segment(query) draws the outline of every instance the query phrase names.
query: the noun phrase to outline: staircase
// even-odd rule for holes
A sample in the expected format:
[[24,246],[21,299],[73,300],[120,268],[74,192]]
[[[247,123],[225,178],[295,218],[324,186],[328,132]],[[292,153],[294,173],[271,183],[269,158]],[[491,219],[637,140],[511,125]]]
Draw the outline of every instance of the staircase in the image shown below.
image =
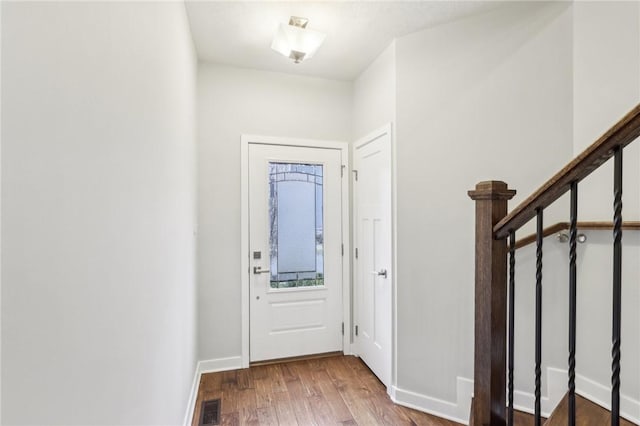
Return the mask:
[[[575,398],[576,406],[576,411],[575,424],[579,426],[606,426],[611,424],[610,421],[611,412],[597,404],[577,394]],[[569,414],[568,393],[560,402],[548,419],[541,418],[542,424],[546,426],[567,426],[569,419]],[[535,424],[535,417],[534,415],[515,410],[513,412],[513,422],[514,426],[531,426]],[[633,426],[636,424],[620,418],[620,426]],[[473,411],[473,402],[472,404],[472,413]]]
[[[633,424],[620,417],[621,322],[622,288],[622,229],[637,229],[637,223],[622,223],[622,172],[624,148],[640,136],[640,106],[639,104],[595,142],[507,215],[507,203],[516,193],[503,182],[497,181],[480,182],[469,194],[476,206],[474,395],[469,424],[477,426],[497,426],[521,424],[544,425],[607,425],[616,426]],[[580,182],[612,157],[614,164],[612,221],[609,225],[613,232],[613,262],[611,288],[613,304],[611,350],[611,412],[576,394],[575,384],[576,348],[577,237],[578,221],[578,190]],[[567,332],[569,339],[567,393],[546,422],[541,413],[542,305],[542,280],[544,225],[544,211],[568,191],[570,195],[569,250],[569,274],[568,279],[569,301],[569,328]],[[528,237],[536,246],[535,321],[535,380],[533,417],[514,411],[514,337],[515,250],[524,243],[516,241],[516,233],[533,218],[536,223],[535,237]]]
[[[575,398],[576,408],[576,413],[575,424],[581,426],[605,426],[611,424],[611,412],[589,400],[584,398],[577,394]],[[569,402],[567,393],[544,424],[548,426],[567,426],[569,417]],[[632,426],[635,424],[621,418],[620,425],[625,426]]]

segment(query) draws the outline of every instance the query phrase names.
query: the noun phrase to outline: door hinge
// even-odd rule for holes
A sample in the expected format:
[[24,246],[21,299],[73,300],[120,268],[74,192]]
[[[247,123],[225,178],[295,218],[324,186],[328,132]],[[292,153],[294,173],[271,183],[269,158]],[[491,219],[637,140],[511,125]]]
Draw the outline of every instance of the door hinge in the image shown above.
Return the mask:
[[355,248],[355,258],[358,259],[358,248]]
[[342,242],[341,247],[341,255],[344,256],[344,245]]
[[358,181],[358,171],[356,170],[351,171],[354,173],[355,181]]
[[342,322],[342,326],[341,328],[342,334],[344,337],[344,322]]
[[358,336],[358,325],[356,325],[355,328],[355,336]]
[[344,175],[344,171],[346,167],[345,165],[341,165],[341,177],[345,176]]

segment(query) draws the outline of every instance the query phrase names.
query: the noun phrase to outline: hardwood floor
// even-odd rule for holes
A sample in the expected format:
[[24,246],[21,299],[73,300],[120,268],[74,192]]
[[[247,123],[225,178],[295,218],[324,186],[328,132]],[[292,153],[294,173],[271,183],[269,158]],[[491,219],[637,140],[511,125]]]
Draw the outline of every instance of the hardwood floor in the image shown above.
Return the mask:
[[202,401],[221,398],[221,425],[395,425],[453,426],[459,424],[394,404],[386,393],[386,389],[361,360],[352,356],[334,356],[331,357],[257,366],[247,369],[205,374],[201,378],[192,426],[198,426]]

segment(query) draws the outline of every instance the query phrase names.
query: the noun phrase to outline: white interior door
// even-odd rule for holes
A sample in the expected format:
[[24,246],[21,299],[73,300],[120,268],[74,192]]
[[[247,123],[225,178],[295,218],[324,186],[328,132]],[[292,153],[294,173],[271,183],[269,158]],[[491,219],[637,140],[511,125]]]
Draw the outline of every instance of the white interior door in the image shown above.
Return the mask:
[[250,143],[249,148],[249,212],[250,278],[249,282],[250,314],[250,361],[258,361],[342,350],[342,237],[341,150]]
[[354,157],[355,180],[354,184],[355,226],[355,245],[357,252],[355,263],[355,325],[357,326],[356,345],[359,355],[384,384],[388,387],[391,382],[392,318],[392,227],[391,216],[392,210],[391,177],[391,142],[389,128],[383,131],[356,143]]

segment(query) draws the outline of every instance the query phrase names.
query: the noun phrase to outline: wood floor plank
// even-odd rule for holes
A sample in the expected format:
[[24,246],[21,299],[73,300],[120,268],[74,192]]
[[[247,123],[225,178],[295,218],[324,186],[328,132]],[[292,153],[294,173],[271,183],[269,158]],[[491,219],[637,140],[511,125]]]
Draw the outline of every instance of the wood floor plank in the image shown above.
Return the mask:
[[242,409],[246,409],[255,410],[257,407],[257,402],[256,393],[255,389],[244,389],[237,392],[237,406],[238,410],[242,408]]
[[254,383],[256,395],[256,408],[263,408],[272,406],[274,402],[273,394],[270,382],[266,379],[262,379],[258,380],[254,380]]
[[237,379],[238,370],[235,370],[231,371],[227,371],[220,373],[222,374],[222,378],[221,389],[225,390],[226,389],[237,389],[238,382]]
[[298,425],[313,425],[317,424],[315,420],[310,399],[305,397],[301,397],[292,399],[291,402]]
[[201,376],[199,390],[211,391],[220,390],[222,389],[222,380],[223,376],[219,373],[206,373]]
[[278,424],[277,414],[274,406],[270,406],[268,407],[264,407],[256,409],[258,420],[258,424],[266,426],[277,426]]
[[312,412],[315,420],[315,424],[324,425],[335,424],[336,422],[333,417],[333,414],[329,405],[323,395],[308,398],[310,402]]
[[328,375],[326,381],[319,381],[320,389],[325,400],[328,404],[332,412],[334,421],[342,422],[353,419],[353,416],[351,412],[340,395],[338,390],[331,381]]
[[253,381],[254,380],[261,380],[266,379],[269,377],[268,373],[268,369],[266,365],[262,365],[258,366],[252,367],[248,369],[251,373]]
[[349,393],[345,393],[341,395],[345,403],[349,409],[355,422],[360,425],[375,425],[379,424],[374,413],[370,411],[368,404],[366,399],[360,398]]
[[283,392],[287,391],[286,387],[282,373],[281,366],[276,364],[274,365],[268,365],[267,368],[269,376],[269,380],[271,383],[271,388],[274,393]]
[[248,369],[206,374],[201,378],[192,425],[198,426],[201,402],[205,400],[221,398],[221,425],[267,425],[290,426],[329,425],[369,426],[378,425],[399,425],[451,426],[457,424],[421,412],[394,404],[389,398],[383,385],[360,359],[350,356],[334,356],[315,359],[296,360],[280,364],[269,364],[254,366]]
[[241,425],[248,425],[259,426],[260,423],[256,409],[241,408],[239,411],[239,420]]
[[286,382],[287,391],[291,399],[298,398],[306,397],[305,393],[305,389],[300,379],[295,380],[291,380]]
[[238,389],[242,390],[243,389],[254,389],[253,378],[250,369],[242,369],[237,371],[237,376]]
[[220,410],[222,415],[226,414],[230,414],[238,411],[237,409],[238,405],[237,403],[238,397],[238,391],[233,389],[229,389],[227,390],[223,390],[222,394],[221,405]]
[[308,368],[307,364],[299,363],[293,366],[299,378],[305,393],[307,397],[317,396],[321,396],[321,391],[319,387],[313,379],[311,372]]
[[411,425],[412,421],[408,416],[404,415],[402,410],[395,411],[394,408],[395,404],[387,397],[380,395],[381,396],[376,395],[367,400],[370,409],[380,424],[389,425]]
[[239,426],[240,424],[238,412],[232,412],[234,413],[222,414],[220,420],[220,425],[225,426]]
[[299,378],[297,374],[290,364],[286,363],[288,364],[284,364],[280,365],[280,367],[283,379],[285,383],[291,381],[298,380]]
[[286,426],[297,426],[298,424],[293,407],[291,401],[285,400],[281,400],[276,402],[275,407],[277,417],[279,425]]

